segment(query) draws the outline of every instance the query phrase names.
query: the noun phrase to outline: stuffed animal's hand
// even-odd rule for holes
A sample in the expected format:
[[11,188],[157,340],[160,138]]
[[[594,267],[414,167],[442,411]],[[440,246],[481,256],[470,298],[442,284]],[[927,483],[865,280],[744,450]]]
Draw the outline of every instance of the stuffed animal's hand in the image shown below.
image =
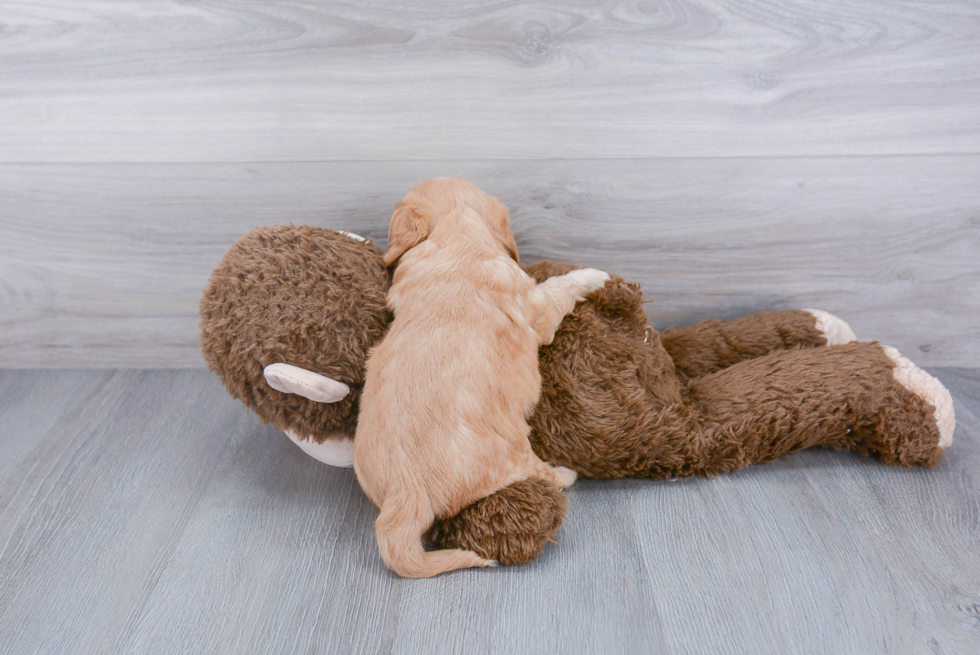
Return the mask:
[[[350,393],[349,385],[302,368],[283,363],[274,363],[264,368],[264,376],[270,387],[284,393],[297,394],[316,402],[330,403],[340,401]],[[349,468],[353,466],[353,440],[348,434],[336,439],[330,439],[318,444],[311,440],[301,439],[293,430],[286,430],[286,435],[307,454],[320,461],[332,466]]]

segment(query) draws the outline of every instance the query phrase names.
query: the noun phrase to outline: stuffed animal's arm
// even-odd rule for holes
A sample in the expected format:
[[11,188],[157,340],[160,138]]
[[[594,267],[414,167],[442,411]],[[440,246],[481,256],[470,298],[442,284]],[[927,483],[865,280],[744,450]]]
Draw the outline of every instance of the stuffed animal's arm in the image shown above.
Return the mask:
[[761,356],[773,351],[799,347],[813,347],[846,343],[856,340],[854,333],[844,321],[822,310],[794,310],[779,312],[764,312],[729,321],[705,320],[687,328],[671,328],[661,334],[663,345],[673,359],[679,378],[694,379],[721,370],[739,362]]
[[[282,363],[274,363],[264,368],[264,375],[267,382],[271,387],[284,393],[297,394],[316,402],[332,403],[344,399],[350,392],[349,386],[343,383],[302,368]],[[325,440],[321,443],[302,438],[294,430],[286,430],[286,435],[307,454],[320,461],[333,466],[342,467],[353,467],[353,439],[348,435],[337,435],[337,438]]]

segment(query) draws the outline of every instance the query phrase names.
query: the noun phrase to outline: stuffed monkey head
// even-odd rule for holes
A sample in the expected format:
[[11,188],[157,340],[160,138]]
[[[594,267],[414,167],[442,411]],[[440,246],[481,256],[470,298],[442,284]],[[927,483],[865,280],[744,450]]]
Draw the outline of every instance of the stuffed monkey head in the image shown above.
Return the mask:
[[392,318],[384,301],[391,281],[380,248],[358,236],[310,226],[278,226],[257,227],[233,244],[214,271],[200,303],[202,352],[209,368],[218,375],[229,392],[258,414],[262,421],[285,432],[311,454],[310,447],[335,445],[349,453],[369,349],[382,338]]

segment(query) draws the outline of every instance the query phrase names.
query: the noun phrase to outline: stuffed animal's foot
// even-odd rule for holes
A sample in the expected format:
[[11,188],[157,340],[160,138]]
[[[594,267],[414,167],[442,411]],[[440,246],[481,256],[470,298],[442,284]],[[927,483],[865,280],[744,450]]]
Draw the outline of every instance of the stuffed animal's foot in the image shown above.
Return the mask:
[[955,428],[955,416],[953,403],[950,393],[940,381],[923,370],[906,358],[895,348],[888,346],[883,346],[884,353],[894,363],[893,376],[896,381],[908,390],[933,406],[936,425],[940,434],[939,447],[945,448],[951,445]]
[[826,346],[837,345],[849,343],[857,340],[855,334],[846,322],[839,318],[825,311],[816,309],[806,309],[805,311],[813,315],[816,320],[815,328],[820,331],[826,340]]

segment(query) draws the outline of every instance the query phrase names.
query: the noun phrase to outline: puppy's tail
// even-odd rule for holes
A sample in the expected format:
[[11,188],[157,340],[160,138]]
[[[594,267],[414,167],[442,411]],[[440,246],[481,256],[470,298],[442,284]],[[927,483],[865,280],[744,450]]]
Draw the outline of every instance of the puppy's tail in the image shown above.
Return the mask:
[[433,523],[434,515],[423,498],[403,495],[393,495],[385,499],[376,523],[377,542],[383,560],[388,567],[403,577],[414,578],[427,578],[446,572],[464,568],[494,566],[496,562],[482,558],[471,550],[449,549],[425,552],[422,540],[423,532]]

